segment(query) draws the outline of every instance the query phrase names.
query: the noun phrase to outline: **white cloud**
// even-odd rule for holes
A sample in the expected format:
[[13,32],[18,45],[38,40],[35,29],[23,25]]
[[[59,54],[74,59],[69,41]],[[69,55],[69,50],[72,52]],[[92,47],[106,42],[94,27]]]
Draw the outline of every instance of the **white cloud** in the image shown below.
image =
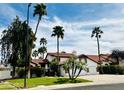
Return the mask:
[[[39,41],[41,37],[43,37],[47,38],[48,42],[47,48],[48,46],[48,52],[51,52],[56,51],[56,38],[52,37],[51,36],[53,26],[58,25],[62,25],[64,27],[65,31],[65,35],[63,40],[60,40],[60,51],[73,52],[71,51],[75,50],[79,53],[78,54],[82,53],[89,54],[96,54],[97,52],[97,45],[96,40],[94,37],[93,39],[89,36],[91,36],[92,28],[95,26],[101,26],[101,28],[104,32],[101,39],[100,38],[101,52],[104,53],[108,53],[113,49],[117,48],[121,48],[122,49],[124,45],[124,39],[123,35],[124,33],[124,29],[123,25],[124,23],[124,19],[109,19],[105,18],[100,20],[91,21],[93,20],[86,22],[87,21],[77,22],[68,22],[64,21],[57,17],[54,17],[52,21],[46,20],[42,21],[38,29],[37,38],[38,38],[36,43],[38,48],[39,46]],[[90,27],[87,29],[85,29],[85,27]],[[32,24],[34,28],[35,26],[33,25],[35,22]]]
[[[60,40],[60,51],[73,52],[71,51],[75,50],[79,53],[78,54],[84,53],[85,54],[96,54],[97,52],[97,46],[96,39],[90,37],[91,35],[92,30],[94,26],[100,26],[101,28],[104,32],[101,39],[100,38],[101,52],[104,53],[108,53],[113,49],[117,48],[124,49],[124,35],[124,19],[120,18],[103,18],[98,20],[78,21],[68,22],[63,20],[56,16],[54,16],[52,20],[49,20],[49,17],[44,17],[42,21],[39,26],[37,36],[36,34],[37,39],[36,44],[36,48],[40,47],[39,46],[39,41],[41,37],[45,37],[48,41],[47,48],[48,46],[48,52],[52,52],[56,51],[56,39],[55,37],[51,37],[52,31],[53,30],[52,28],[57,25],[61,25],[64,27],[65,31],[64,39],[62,40]],[[1,15],[8,18],[6,19],[11,19],[15,18],[15,15],[19,14],[22,20],[23,18],[22,13],[13,8],[6,4],[2,4],[2,6],[0,6],[0,14],[3,14]],[[31,20],[30,23],[30,25],[33,29],[34,32],[35,28],[37,21],[35,20]],[[123,9],[122,12],[123,14]],[[7,11],[6,13],[4,12]]]

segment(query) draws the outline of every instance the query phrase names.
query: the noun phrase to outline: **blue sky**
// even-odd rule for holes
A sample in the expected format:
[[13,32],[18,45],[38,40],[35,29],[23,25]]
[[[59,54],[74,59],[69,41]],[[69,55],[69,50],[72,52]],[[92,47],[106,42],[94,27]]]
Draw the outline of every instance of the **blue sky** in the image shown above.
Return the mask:
[[[124,43],[123,45],[124,38],[123,33],[124,35],[124,4],[102,4],[94,3],[89,4],[83,3],[68,4],[64,3],[58,4],[52,3],[54,4],[45,4],[47,5],[47,9],[48,15],[42,19],[38,30],[37,37],[36,46],[36,50],[39,46],[39,41],[41,37],[45,37],[48,41],[47,48],[48,46],[48,52],[52,52],[56,51],[56,38],[51,37],[52,30],[53,26],[60,25],[64,26],[65,32],[65,36],[63,40],[60,40],[60,51],[64,51],[68,52],[77,51],[78,54],[83,54],[81,53],[88,54],[96,54],[97,52],[97,47],[96,40],[95,38],[91,39],[90,37],[92,30],[95,26],[100,26],[101,28],[104,32],[100,41],[101,47],[101,52],[104,53],[109,53],[112,51],[111,50],[119,48],[119,49],[123,49]],[[26,18],[27,4],[0,4],[0,27],[1,33],[3,29],[4,29],[12,22],[13,18],[17,15],[22,19],[20,20],[25,20]],[[34,4],[32,4],[30,11],[30,25],[34,31],[36,24],[37,20],[36,16],[34,19],[33,14],[33,8]]]

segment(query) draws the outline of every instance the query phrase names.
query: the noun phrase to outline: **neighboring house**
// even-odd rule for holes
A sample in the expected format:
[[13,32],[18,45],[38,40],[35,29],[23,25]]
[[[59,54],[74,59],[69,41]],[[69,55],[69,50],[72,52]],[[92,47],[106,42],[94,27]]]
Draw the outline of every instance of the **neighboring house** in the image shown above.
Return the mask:
[[48,66],[49,64],[47,60],[45,59],[40,58],[38,59],[32,59],[32,62],[30,63],[31,65],[31,67],[40,67],[45,69],[46,72],[48,70]]
[[100,64],[105,65],[110,65],[112,63],[109,59],[110,54],[101,54],[100,57],[100,63],[99,60],[99,56],[97,55],[88,55],[82,54],[78,56],[80,58],[78,59],[85,62],[88,69],[88,72],[85,72],[85,74],[98,74],[99,73],[97,68]]
[[[86,63],[87,71],[82,70],[80,74],[80,76],[83,75],[95,74],[99,74],[99,71],[98,73],[97,68],[99,64],[99,60],[97,55],[86,55],[82,54],[78,56],[79,60],[80,60]],[[61,74],[61,76],[66,76],[67,74],[63,68],[63,66],[64,62],[70,58],[73,54],[74,53],[59,53],[60,62],[59,62]],[[46,58],[49,62],[56,58],[57,58],[57,53],[48,53],[46,56]],[[108,64],[109,66],[108,60],[107,62],[106,58],[102,58],[101,56],[102,64]],[[77,72],[78,74],[78,71]]]
[[12,78],[11,74],[11,70],[10,67],[5,67],[4,65],[0,64],[0,80]]
[[98,56],[94,55],[86,55],[82,54],[78,56],[78,57],[80,61],[84,61],[86,64],[86,68],[87,66],[88,71],[81,72],[82,75],[93,74],[98,74],[99,73],[97,69],[99,63],[98,60]]

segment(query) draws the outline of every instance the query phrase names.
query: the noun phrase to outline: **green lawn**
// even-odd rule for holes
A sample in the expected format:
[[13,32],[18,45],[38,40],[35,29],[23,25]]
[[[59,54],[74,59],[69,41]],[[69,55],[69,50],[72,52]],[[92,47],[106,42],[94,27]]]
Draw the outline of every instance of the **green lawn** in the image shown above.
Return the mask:
[[[28,88],[35,87],[39,85],[46,85],[44,86],[53,85],[59,84],[74,83],[80,83],[91,82],[91,81],[83,79],[79,79],[79,78],[75,80],[72,80],[74,81],[67,79],[69,78],[65,78],[51,77],[43,77],[41,78],[35,78],[27,79],[28,84]],[[24,84],[23,86],[24,82],[24,79],[12,79],[14,80],[10,80],[6,81],[9,82],[13,85],[19,88],[23,88]],[[2,89],[1,86],[0,84],[0,89]],[[8,85],[6,88],[8,87],[8,89],[9,89]]]
[[0,90],[8,90],[9,88],[9,90],[13,89],[17,89],[15,87],[9,84],[0,84]]

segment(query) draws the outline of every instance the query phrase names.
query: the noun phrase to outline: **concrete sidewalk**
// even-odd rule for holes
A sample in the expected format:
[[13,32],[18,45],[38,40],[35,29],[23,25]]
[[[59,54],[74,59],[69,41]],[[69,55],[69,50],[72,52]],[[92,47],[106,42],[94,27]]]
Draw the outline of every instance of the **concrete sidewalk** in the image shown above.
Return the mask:
[[32,88],[29,89],[34,90],[50,90],[54,89],[67,88],[72,87],[87,86],[100,85],[111,84],[115,84],[124,83],[124,75],[89,75],[85,76],[78,77],[80,78],[90,80],[94,82],[81,83],[69,84],[52,85],[48,86],[40,86]]

